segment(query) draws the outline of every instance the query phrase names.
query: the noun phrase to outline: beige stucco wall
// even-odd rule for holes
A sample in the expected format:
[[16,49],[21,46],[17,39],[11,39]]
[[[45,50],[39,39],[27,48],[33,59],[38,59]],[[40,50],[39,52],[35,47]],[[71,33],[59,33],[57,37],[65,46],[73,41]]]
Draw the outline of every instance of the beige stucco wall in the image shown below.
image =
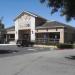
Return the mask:
[[60,38],[59,43],[64,43],[64,28],[55,28],[53,29],[40,29],[36,30],[36,33],[41,33],[50,32],[48,33],[53,32],[60,32]]
[[64,43],[64,29],[60,29],[60,43]]
[[19,33],[18,26],[18,20],[16,20],[15,23],[15,40],[16,42],[19,38],[19,34],[18,36]]
[[15,34],[15,30],[11,30],[13,31],[7,31],[6,35],[7,34]]
[[11,27],[13,28],[9,28],[5,30],[5,34],[15,34],[15,29],[14,28],[16,27]]

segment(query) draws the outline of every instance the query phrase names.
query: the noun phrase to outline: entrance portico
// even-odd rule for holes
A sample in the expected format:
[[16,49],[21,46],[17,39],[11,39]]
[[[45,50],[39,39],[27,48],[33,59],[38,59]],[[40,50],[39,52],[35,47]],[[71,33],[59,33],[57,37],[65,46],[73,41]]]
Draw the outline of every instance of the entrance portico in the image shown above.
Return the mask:
[[24,39],[32,41],[35,41],[35,18],[36,16],[31,14],[27,12],[25,12],[21,13],[14,21],[15,21],[15,41],[17,41],[19,39]]

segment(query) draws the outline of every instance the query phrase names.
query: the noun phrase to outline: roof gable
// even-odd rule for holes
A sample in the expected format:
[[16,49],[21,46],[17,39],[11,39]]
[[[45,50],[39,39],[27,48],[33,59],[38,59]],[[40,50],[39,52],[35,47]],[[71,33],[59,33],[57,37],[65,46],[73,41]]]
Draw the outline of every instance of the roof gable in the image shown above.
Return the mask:
[[18,15],[14,20],[15,21],[16,20],[25,14],[27,14],[34,17],[38,17],[46,20],[48,20],[44,18],[31,12],[27,11],[24,11]]

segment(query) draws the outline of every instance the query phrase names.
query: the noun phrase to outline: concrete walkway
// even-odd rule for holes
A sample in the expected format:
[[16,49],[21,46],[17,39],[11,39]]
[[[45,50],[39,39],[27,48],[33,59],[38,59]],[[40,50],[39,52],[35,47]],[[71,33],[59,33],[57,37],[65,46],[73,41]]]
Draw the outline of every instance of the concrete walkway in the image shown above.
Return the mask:
[[62,51],[58,50],[54,50],[52,51],[42,52],[36,53],[26,54],[20,55],[9,57],[0,58],[0,75],[75,75],[75,60],[71,60],[64,57],[66,57],[70,55],[75,55],[75,50],[60,50]]

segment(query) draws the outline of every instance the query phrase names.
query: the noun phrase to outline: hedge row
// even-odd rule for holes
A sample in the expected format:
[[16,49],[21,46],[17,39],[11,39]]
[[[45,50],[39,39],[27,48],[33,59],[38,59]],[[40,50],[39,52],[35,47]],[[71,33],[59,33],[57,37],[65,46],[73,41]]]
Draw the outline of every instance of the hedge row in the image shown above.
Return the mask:
[[50,42],[45,42],[47,43],[39,42],[35,42],[35,44],[36,44],[40,45],[38,44],[43,45],[56,45],[58,47],[56,48],[65,49],[71,49],[75,48],[75,44],[69,44],[65,43],[63,44],[56,42],[58,43]]
[[72,44],[57,44],[57,47],[63,49],[73,49],[74,47],[74,45]]
[[66,44],[54,43],[36,43],[34,44],[46,45],[56,45],[58,47],[56,48],[65,49],[71,49],[75,48],[75,45],[71,44]]

